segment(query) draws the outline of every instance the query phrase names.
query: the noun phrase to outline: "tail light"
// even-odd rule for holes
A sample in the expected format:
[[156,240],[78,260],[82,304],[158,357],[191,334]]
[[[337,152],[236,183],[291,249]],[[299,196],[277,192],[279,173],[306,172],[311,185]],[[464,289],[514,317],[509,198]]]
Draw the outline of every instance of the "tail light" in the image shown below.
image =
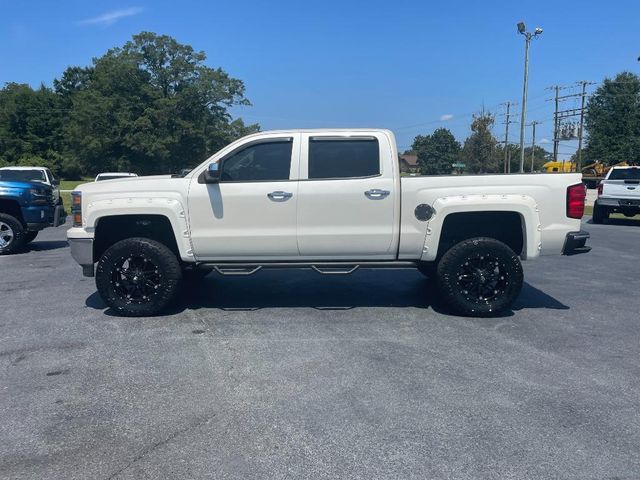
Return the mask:
[[586,189],[584,184],[581,183],[567,187],[567,196],[566,207],[567,217],[571,218],[580,219],[583,217],[586,197]]
[[602,195],[603,191],[603,184],[601,183],[599,183],[597,187],[597,195],[600,196]]
[[73,227],[82,227],[82,193],[79,191],[74,191],[71,193],[72,201],[71,209],[73,220]]

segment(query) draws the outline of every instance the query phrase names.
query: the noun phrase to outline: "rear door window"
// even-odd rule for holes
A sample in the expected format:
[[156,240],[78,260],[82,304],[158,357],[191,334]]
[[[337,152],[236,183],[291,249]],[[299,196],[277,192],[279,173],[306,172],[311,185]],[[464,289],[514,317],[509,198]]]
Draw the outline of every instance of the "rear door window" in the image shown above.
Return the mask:
[[308,179],[333,179],[358,178],[376,176],[380,174],[380,154],[378,140],[373,137],[351,138],[319,137],[311,137],[309,141],[308,172]]

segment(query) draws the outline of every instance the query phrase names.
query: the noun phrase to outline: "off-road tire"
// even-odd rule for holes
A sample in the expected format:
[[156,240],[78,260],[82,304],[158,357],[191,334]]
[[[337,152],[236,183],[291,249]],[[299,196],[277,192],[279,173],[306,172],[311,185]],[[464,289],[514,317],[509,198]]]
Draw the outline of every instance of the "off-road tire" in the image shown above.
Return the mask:
[[[23,247],[25,243],[25,232],[23,224],[16,218],[8,214],[0,213],[0,230],[4,228],[6,233],[10,231],[5,228],[10,229],[11,235],[10,241],[7,235],[2,238],[7,239],[7,244],[3,246],[0,246],[0,255],[15,253]],[[6,228],[1,225],[2,224],[6,225]],[[0,235],[4,234],[0,231]]]
[[27,244],[33,241],[37,236],[39,232],[37,231],[27,231],[29,232],[25,232],[24,240],[24,244]]
[[465,316],[484,317],[496,315],[510,307],[521,291],[523,280],[523,272],[521,263],[517,255],[505,244],[495,239],[484,237],[478,237],[462,241],[455,245],[445,253],[438,264],[437,271],[438,288],[447,304],[457,313]]
[[609,213],[606,207],[602,207],[598,205],[597,201],[596,201],[593,208],[592,222],[595,224],[601,224],[609,218]]
[[[176,256],[166,245],[140,236],[120,241],[109,247],[99,260],[96,271],[96,285],[99,293],[105,303],[121,316],[151,316],[161,312],[174,302],[180,290],[182,279],[182,268]],[[149,278],[150,285],[144,280],[140,281],[140,277]],[[141,272],[137,277],[129,270]],[[142,293],[143,288],[147,294]]]

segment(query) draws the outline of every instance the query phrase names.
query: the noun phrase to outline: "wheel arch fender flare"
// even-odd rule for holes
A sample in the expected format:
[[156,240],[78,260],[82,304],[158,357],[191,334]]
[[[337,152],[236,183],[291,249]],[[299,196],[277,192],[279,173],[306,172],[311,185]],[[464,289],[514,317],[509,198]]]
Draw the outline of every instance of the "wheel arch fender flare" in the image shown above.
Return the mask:
[[520,215],[523,231],[523,248],[522,255],[523,259],[538,257],[541,244],[541,228],[539,209],[535,200],[529,195],[506,194],[502,195],[469,195],[442,197],[435,200],[432,205],[436,213],[429,221],[426,233],[421,261],[433,261],[437,259],[439,245],[443,232],[444,223],[447,216],[456,213],[514,212]]

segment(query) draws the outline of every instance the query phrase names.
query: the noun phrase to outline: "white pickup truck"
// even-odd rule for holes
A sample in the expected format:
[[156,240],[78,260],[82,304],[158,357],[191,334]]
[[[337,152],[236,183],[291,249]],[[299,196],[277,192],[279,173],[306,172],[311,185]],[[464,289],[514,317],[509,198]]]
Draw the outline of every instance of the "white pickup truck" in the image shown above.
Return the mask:
[[605,178],[598,186],[598,197],[594,205],[592,221],[597,224],[603,223],[608,218],[610,213],[621,213],[627,217],[632,217],[640,213],[640,167],[634,166],[621,166],[610,169]]
[[97,289],[107,305],[123,316],[156,315],[177,298],[183,280],[193,280],[213,270],[226,275],[248,275],[264,268],[311,268],[322,274],[348,274],[359,268],[415,268],[435,279],[443,297],[458,314],[478,316],[489,316],[508,308],[520,292],[523,280],[521,260],[542,256],[588,252],[588,233],[580,230],[586,192],[579,174],[546,174],[401,177],[395,140],[391,131],[378,129],[264,131],[236,140],[184,176],[151,176],[80,185],[72,194],[73,227],[67,232],[73,258],[83,267],[84,276],[95,276]]

